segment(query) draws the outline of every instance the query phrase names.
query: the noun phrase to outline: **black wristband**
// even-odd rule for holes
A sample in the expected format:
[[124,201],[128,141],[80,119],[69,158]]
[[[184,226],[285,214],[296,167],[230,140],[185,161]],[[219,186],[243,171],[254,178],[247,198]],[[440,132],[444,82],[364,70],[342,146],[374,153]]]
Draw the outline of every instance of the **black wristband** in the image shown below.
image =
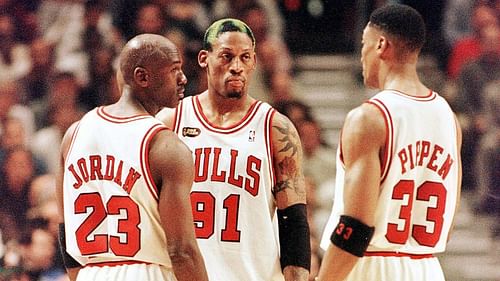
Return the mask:
[[311,256],[310,233],[307,218],[306,204],[296,204],[277,211],[279,228],[280,248],[280,261],[282,270],[287,266],[291,265],[306,268],[309,272],[311,261]]
[[370,227],[357,219],[346,215],[342,215],[337,226],[333,232],[330,239],[333,244],[342,249],[358,257],[362,257],[367,248],[374,233],[375,227]]
[[68,254],[66,250],[65,231],[65,227],[64,223],[60,223],[59,226],[59,235],[58,239],[59,243],[59,248],[62,255],[64,266],[67,268],[74,268],[81,267],[81,264],[76,261],[72,256]]

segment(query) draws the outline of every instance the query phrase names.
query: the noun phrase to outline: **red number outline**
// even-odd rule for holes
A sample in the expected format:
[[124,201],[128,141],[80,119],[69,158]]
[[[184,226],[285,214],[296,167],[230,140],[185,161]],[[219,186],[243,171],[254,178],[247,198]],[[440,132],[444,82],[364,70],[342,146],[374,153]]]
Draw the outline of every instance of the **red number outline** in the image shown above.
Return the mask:
[[[140,239],[141,231],[139,227],[140,221],[140,213],[137,205],[129,196],[112,196],[105,206],[99,193],[83,193],[78,196],[74,204],[75,210],[75,214],[81,214],[90,213],[75,232],[78,247],[83,255],[94,255],[107,252],[111,249],[114,254],[123,256],[132,257],[140,250]],[[94,239],[90,241],[89,237],[109,216],[121,214],[121,210],[125,210],[126,214],[126,219],[118,219],[118,233],[125,234],[126,242],[121,243],[119,237],[107,234],[94,234]],[[87,212],[87,208],[91,208],[91,212]]]
[[[191,194],[191,203],[195,228],[196,238],[201,239],[209,239],[215,232],[216,199],[210,192],[194,191]],[[241,232],[238,228],[239,209],[240,195],[236,194],[230,194],[223,200],[222,205],[226,212],[225,223],[225,227],[221,231],[221,241],[230,242],[240,242]]]
[[[399,218],[404,220],[404,231],[397,230],[398,224],[390,223],[387,225],[386,238],[389,242],[397,244],[405,244],[410,235],[411,228],[411,235],[419,245],[434,247],[438,242],[440,238],[443,226],[446,201],[446,195],[447,191],[442,183],[427,181],[421,184],[418,188],[414,189],[414,181],[410,180],[402,180],[394,186],[393,190],[392,199],[397,200],[402,200],[404,195],[409,195],[408,205],[401,205]],[[429,202],[433,197],[437,198],[435,207],[428,207],[426,213],[426,220],[435,224],[432,232],[427,232],[427,225],[411,224],[411,215],[413,207],[413,196],[416,189],[416,200],[420,201]]]

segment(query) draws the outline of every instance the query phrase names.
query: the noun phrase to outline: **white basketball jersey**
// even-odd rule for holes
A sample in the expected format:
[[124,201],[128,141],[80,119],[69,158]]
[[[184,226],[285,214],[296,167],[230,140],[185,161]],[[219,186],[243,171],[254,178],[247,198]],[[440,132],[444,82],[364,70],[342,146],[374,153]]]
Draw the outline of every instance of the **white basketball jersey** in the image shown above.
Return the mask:
[[158,208],[158,191],[150,175],[148,158],[150,141],[157,132],[166,128],[161,122],[148,115],[140,115],[124,118],[111,116],[105,112],[105,107],[99,107],[86,114],[79,123],[73,136],[64,165],[64,204],[67,252],[83,265],[102,263],[119,264],[134,261],[159,264],[171,269],[171,263],[167,252],[165,235],[160,223]]
[[[365,255],[399,256],[403,254],[422,255],[437,253],[445,250],[446,243],[456,209],[459,173],[456,123],[451,109],[445,100],[434,92],[425,97],[412,97],[396,91],[385,90],[379,93],[368,101],[381,111],[385,119],[387,134],[385,152],[382,163],[381,188],[376,213],[375,232]],[[322,247],[326,249],[330,243],[330,236],[344,210],[343,196],[344,170],[339,150],[337,154],[337,178],[333,211],[322,238]]]
[[177,109],[174,130],[192,151],[195,164],[195,176],[191,197],[197,240],[204,259],[210,280],[219,281],[266,281],[283,280],[279,259],[279,244],[275,214],[276,209],[272,192],[274,180],[273,173],[270,131],[270,123],[275,110],[265,103],[258,101],[253,104],[244,118],[234,126],[223,128],[211,124],[203,113],[197,96],[184,99]]

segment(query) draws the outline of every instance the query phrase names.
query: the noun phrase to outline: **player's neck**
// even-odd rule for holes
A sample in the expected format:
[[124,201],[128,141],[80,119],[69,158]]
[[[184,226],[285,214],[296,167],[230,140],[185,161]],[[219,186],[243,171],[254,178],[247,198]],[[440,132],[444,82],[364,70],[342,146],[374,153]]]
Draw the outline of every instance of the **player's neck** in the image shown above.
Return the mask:
[[387,89],[396,90],[412,96],[425,96],[429,94],[429,90],[426,86],[422,84],[417,74],[415,65],[409,64],[404,64],[402,65],[394,65],[389,68],[386,74],[382,80],[382,89]]
[[120,98],[117,102],[106,107],[106,112],[113,115],[121,117],[126,117],[141,114],[148,114],[153,115],[156,108],[147,108],[147,105],[143,104],[133,96],[129,89],[124,89]]
[[247,113],[251,106],[255,100],[247,95],[245,95],[240,98],[229,98],[223,97],[216,95],[211,95],[207,93],[199,97],[201,106],[204,114],[213,124],[223,127],[227,127],[232,125],[240,121]]

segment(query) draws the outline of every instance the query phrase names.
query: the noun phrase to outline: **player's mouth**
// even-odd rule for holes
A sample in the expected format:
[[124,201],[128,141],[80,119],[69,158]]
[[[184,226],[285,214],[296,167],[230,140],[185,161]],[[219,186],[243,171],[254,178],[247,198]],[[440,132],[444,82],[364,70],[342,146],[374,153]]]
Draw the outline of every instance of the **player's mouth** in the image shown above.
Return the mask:
[[184,96],[185,88],[183,87],[181,88],[179,88],[177,92],[179,99],[183,99],[185,95]]
[[239,77],[232,77],[228,79],[227,78],[226,83],[230,86],[235,87],[240,88],[238,87],[243,87],[245,80],[243,78]]

